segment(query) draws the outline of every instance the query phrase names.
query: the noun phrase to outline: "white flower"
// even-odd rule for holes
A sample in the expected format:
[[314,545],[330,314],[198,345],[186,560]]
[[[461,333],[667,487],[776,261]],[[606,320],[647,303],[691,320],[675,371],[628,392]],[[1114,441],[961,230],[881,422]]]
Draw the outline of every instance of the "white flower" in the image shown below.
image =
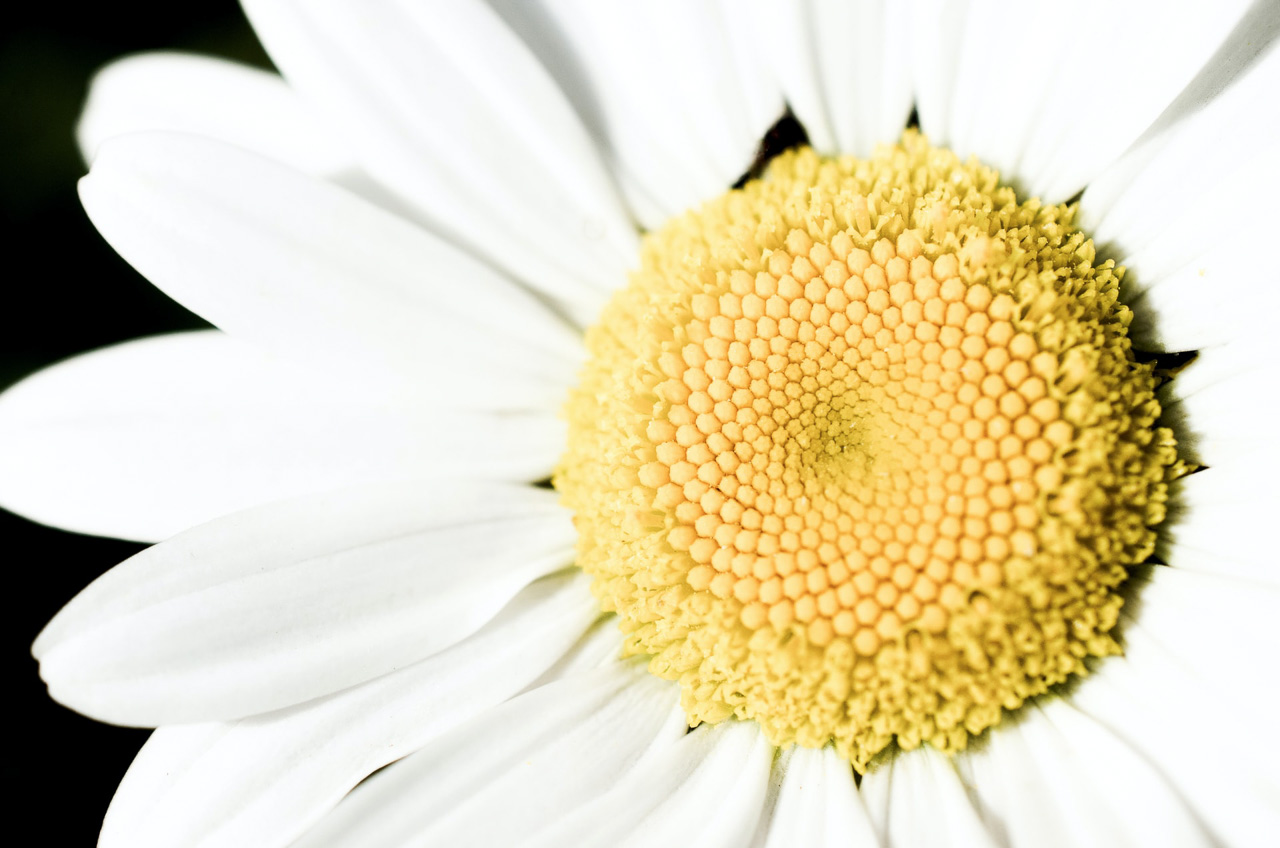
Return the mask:
[[[1280,826],[1274,738],[1277,575],[1268,542],[1279,462],[1271,436],[1277,269],[1265,255],[1280,181],[1277,163],[1280,10],[1274,3],[896,4],[463,0],[245,0],[248,15],[286,79],[186,55],[124,59],[98,76],[79,132],[93,164],[81,197],[99,232],[158,287],[220,328],[127,343],[45,370],[0,398],[0,502],[39,521],[80,531],[159,543],[92,584],[49,625],[34,647],[54,698],[102,721],[159,728],[126,776],[105,822],[101,845],[469,844],[602,845],[1128,845],[1266,844]],[[574,526],[543,481],[565,448],[558,415],[581,363],[580,335],[637,261],[638,233],[727,190],[788,103],[820,152],[864,154],[900,136],[914,104],[929,139],[997,167],[1021,193],[1059,203],[1081,191],[1082,227],[1126,268],[1141,340],[1167,351],[1201,351],[1162,396],[1201,471],[1180,483],[1181,510],[1161,527],[1161,560],[1125,610],[1125,656],[1107,658],[1067,693],[1037,701],[954,759],[925,747],[895,756],[860,780],[831,749],[776,752],[752,722],[726,721],[687,733],[675,687],[616,657],[619,639],[573,566]]]

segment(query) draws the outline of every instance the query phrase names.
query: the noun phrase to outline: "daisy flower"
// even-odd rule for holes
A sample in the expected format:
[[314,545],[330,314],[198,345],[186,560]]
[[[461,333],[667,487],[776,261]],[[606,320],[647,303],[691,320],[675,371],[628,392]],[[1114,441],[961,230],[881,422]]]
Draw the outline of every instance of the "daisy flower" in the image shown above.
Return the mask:
[[79,132],[92,166],[80,196],[101,235],[153,283],[219,329],[137,340],[35,374],[0,398],[0,500],[13,511],[72,530],[156,543],[86,588],[46,628],[33,647],[53,698],[101,721],[158,728],[125,777],[104,823],[101,845],[1264,845],[1280,827],[1271,722],[1279,594],[1264,527],[1276,507],[1269,419],[1276,272],[1250,254],[1272,230],[1280,57],[1276,3],[1001,3],[244,0],[247,14],[284,77],[190,56],[145,54],[111,65],[95,79]]

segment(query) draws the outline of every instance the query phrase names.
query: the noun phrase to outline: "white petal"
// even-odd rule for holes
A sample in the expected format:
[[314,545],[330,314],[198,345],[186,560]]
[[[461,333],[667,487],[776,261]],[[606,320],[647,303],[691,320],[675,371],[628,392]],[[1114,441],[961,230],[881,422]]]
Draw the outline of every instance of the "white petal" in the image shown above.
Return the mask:
[[107,721],[141,726],[232,719],[293,705],[374,678],[439,651],[476,631],[529,581],[571,563],[574,529],[551,492],[509,485],[431,481],[383,485],[295,499],[242,512],[190,530],[134,556],[94,582],[50,622],[33,647],[53,697],[79,711]]
[[324,176],[339,174],[355,166],[353,157],[333,131],[277,75],[224,60],[177,53],[150,53],[134,55],[112,63],[94,75],[76,133],[84,159],[91,162],[99,145],[107,138],[139,131],[168,130],[209,136],[247,148],[306,172]]
[[737,0],[663,0],[653,3],[601,2],[594,0],[488,0],[521,35],[555,77],[599,143],[635,214],[647,228],[656,228],[669,217],[725,192],[750,166],[764,133],[783,114],[783,99],[760,57],[764,50]]
[[[1280,699],[1280,683],[1271,667],[1280,645],[1280,636],[1272,623],[1280,604],[1280,587],[1175,568],[1155,567],[1126,613],[1131,619],[1120,633],[1127,647],[1137,639],[1149,640],[1200,686],[1232,705],[1233,721],[1242,726],[1269,724],[1274,706]],[[1144,655],[1126,650],[1131,662],[1139,662]]]
[[100,148],[91,173],[81,181],[81,199],[99,231],[126,259],[166,293],[228,332],[315,359],[329,368],[369,375],[385,374],[406,384],[456,393],[459,404],[510,409],[531,405],[558,406],[579,354],[576,336],[538,301],[515,284],[416,227],[344,191],[231,145],[182,134],[141,133],[110,139]]
[[[1276,383],[1273,370],[1268,367],[1260,367],[1224,377],[1194,391],[1180,392],[1180,397],[1168,399],[1163,405],[1167,415],[1184,427],[1192,442],[1190,448],[1199,462],[1212,466],[1229,459],[1241,443],[1268,444],[1273,442],[1271,420],[1276,408],[1273,395]],[[1177,379],[1171,387],[1173,392],[1178,392]]]
[[1161,559],[1176,568],[1207,572],[1280,586],[1280,565],[1277,561],[1270,529],[1280,508],[1280,499],[1275,490],[1275,472],[1280,466],[1280,452],[1273,449],[1220,466],[1212,465],[1175,484],[1169,520],[1159,527]]
[[352,845],[364,848],[407,845],[510,845],[543,823],[613,785],[655,744],[663,748],[678,739],[683,728],[670,720],[676,710],[677,688],[648,674],[640,664],[618,664],[553,683],[498,706],[369,779],[298,842],[296,846]]
[[[414,751],[463,722],[510,697],[565,651],[598,613],[598,607],[580,571],[535,582],[473,637],[407,668],[315,702],[229,725],[170,726],[157,731],[143,748],[112,801],[99,845],[168,848],[184,846],[281,846],[289,844],[363,778],[384,765]],[[191,740],[207,735],[206,741],[196,747]]]
[[910,24],[914,37],[911,57],[916,110],[932,144],[946,144],[951,137],[952,101],[955,97],[956,71],[968,42],[958,34],[963,31],[970,16],[968,0],[941,2],[937,0],[910,0]]
[[967,776],[992,828],[1001,827],[1009,844],[1048,848],[1099,845],[1206,846],[1214,843],[1163,776],[1103,727],[1059,698],[1049,698],[1041,705],[1027,708],[1016,718],[1004,722],[957,759],[957,764]]
[[[1238,483],[1247,487],[1244,491],[1254,495],[1270,494],[1274,463],[1268,465],[1261,461],[1264,457],[1277,458],[1271,424],[1275,407],[1273,399],[1277,358],[1273,352],[1264,350],[1265,338],[1242,328],[1243,337],[1228,344],[1199,351],[1196,359],[1159,393],[1165,420],[1172,424],[1185,449],[1184,456],[1212,468],[1242,466],[1241,459],[1249,463]],[[1247,320],[1258,321],[1251,314]]]
[[890,846],[919,846],[969,848],[1000,845],[1002,841],[988,830],[974,808],[954,764],[947,756],[926,746],[909,752],[899,752],[892,759],[873,768],[864,776],[860,789],[868,811],[883,844]]
[[1280,366],[1280,351],[1275,350],[1268,337],[1262,334],[1241,334],[1236,338],[1231,339],[1229,343],[1200,349],[1192,361],[1177,373],[1176,379],[1169,384],[1169,394],[1175,397],[1185,397],[1217,382],[1253,371]]
[[[1144,292],[1126,299],[1136,315],[1132,332],[1148,346],[1166,350],[1192,350],[1228,343],[1241,336],[1257,336],[1270,331],[1270,318],[1280,307],[1280,274],[1266,264],[1258,262],[1251,246],[1265,243],[1270,234],[1265,216],[1263,195],[1258,195],[1242,206],[1249,219],[1229,230],[1230,240],[1196,240],[1202,248],[1187,265],[1158,278]],[[1271,179],[1280,187],[1280,168],[1271,162],[1246,177],[1263,185]],[[1186,227],[1173,229],[1185,238]],[[1262,175],[1262,170],[1273,172],[1270,176]]]
[[569,307],[580,322],[594,321],[609,292],[622,284],[636,253],[635,231],[587,133],[560,91],[538,62],[485,4],[476,0],[452,3],[446,15],[428,5],[390,0],[247,0],[244,7],[270,54],[292,84],[350,130],[352,144],[369,172],[431,219],[436,227]]
[[624,638],[619,629],[617,617],[611,614],[601,616],[581,637],[575,645],[565,653],[537,679],[530,684],[527,689],[534,689],[559,679],[580,674],[587,671],[620,661],[623,656]]
[[920,0],[913,8],[914,19],[924,23],[911,53],[916,62],[921,126],[934,143],[947,144],[962,156],[976,155],[1027,194],[1057,203],[1070,197],[1123,153],[1150,125],[1207,63],[1246,11],[1250,0],[1188,7],[1174,14],[1156,0],[1118,4],[1102,0],[1074,4],[1068,13],[1051,4],[1007,2],[976,3],[949,13],[943,25],[939,0]]
[[878,144],[895,141],[901,134],[912,108],[911,29],[908,6],[901,3],[884,3],[879,0],[807,0],[797,3],[774,0],[757,0],[753,6],[759,40],[778,77],[786,100],[806,130],[813,146],[823,153],[868,156]]
[[[1189,675],[1176,659],[1164,653],[1140,630],[1130,627],[1125,630],[1126,656],[1108,658],[1073,691],[1070,702],[1102,724],[1165,776],[1219,844],[1238,846],[1267,846],[1280,828],[1280,786],[1275,778],[1274,749],[1269,733],[1270,720],[1262,727],[1239,716],[1235,700],[1219,695],[1201,679]],[[1193,622],[1192,627],[1214,626],[1229,629],[1235,621]],[[1266,663],[1254,668],[1253,674],[1273,674]]]
[[289,497],[378,481],[429,476],[530,481],[547,477],[564,446],[563,426],[553,412],[473,413],[448,410],[448,397],[380,390],[376,381],[342,380],[279,358],[255,346],[214,331],[178,334],[130,342],[67,361],[23,381],[0,397],[0,504],[36,520],[81,532],[155,541],[233,511]]
[[793,746],[776,750],[774,755],[765,789],[765,794],[761,804],[759,819],[749,844],[749,848],[767,848],[768,841],[773,835],[772,831],[780,793],[792,756],[798,747]]
[[93,79],[76,134],[85,160],[90,163],[99,145],[108,138],[135,132],[166,131],[189,133],[222,140],[261,154],[344,187],[399,216],[421,223],[421,214],[364,173],[345,138],[278,75],[215,58],[176,53],[147,53],[126,57],[105,67]]
[[866,809],[855,785],[850,765],[829,747],[818,750],[796,747],[790,751],[772,813],[761,823],[763,840],[758,843],[764,848],[788,848],[792,846],[811,846],[815,848],[852,848],[877,845],[878,841]]
[[630,770],[609,792],[585,804],[566,817],[547,820],[547,826],[523,844],[527,846],[596,845],[629,846],[694,845],[704,848],[736,848],[749,842],[758,822],[765,797],[774,750],[753,722],[728,721],[692,730],[671,747],[658,751]]
[[[1091,183],[1080,200],[1080,223],[1100,244],[1111,245],[1131,273],[1130,284],[1142,289],[1189,262],[1215,239],[1185,238],[1187,224],[1199,230],[1207,214],[1221,214],[1239,224],[1253,217],[1245,212],[1251,199],[1270,194],[1247,169],[1265,164],[1280,125],[1275,109],[1257,108],[1271,97],[1280,83],[1280,45],[1259,32],[1252,13],[1268,15],[1273,19],[1262,27],[1263,33],[1280,25],[1280,6],[1259,3],[1242,25],[1253,27],[1253,36],[1206,68],[1201,77],[1224,72],[1228,77],[1207,88],[1190,87],[1141,141]],[[1217,195],[1224,205],[1206,203]],[[1163,250],[1147,249],[1162,240]]]

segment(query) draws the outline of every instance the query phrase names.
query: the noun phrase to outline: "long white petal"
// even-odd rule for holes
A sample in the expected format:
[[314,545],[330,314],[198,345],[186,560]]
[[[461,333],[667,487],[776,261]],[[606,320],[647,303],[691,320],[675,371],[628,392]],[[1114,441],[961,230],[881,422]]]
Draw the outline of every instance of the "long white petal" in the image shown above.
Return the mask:
[[[227,725],[181,725],[159,729],[144,746],[112,801],[99,844],[103,848],[253,846],[286,846],[371,772],[416,750],[474,716],[512,696],[571,646],[599,611],[584,576],[579,572],[535,582],[478,633],[434,656],[396,672],[309,704]],[[198,746],[191,744],[195,737],[208,738]]]
[[[1164,776],[1218,843],[1234,846],[1265,846],[1280,829],[1280,785],[1275,776],[1274,749],[1269,732],[1270,719],[1262,725],[1241,716],[1237,700],[1206,685],[1204,679],[1190,674],[1174,656],[1169,655],[1139,629],[1130,627],[1125,632],[1126,656],[1108,658],[1071,693],[1072,704],[1102,724]],[[1236,621],[1187,620],[1189,626],[1231,628]],[[1252,668],[1252,674],[1271,675],[1268,659]]]
[[77,137],[84,160],[91,163],[98,147],[108,138],[136,132],[167,131],[188,133],[222,140],[266,156],[346,188],[401,217],[424,224],[421,214],[369,176],[360,166],[343,131],[324,120],[320,111],[304,100],[279,75],[224,60],[190,54],[159,52],[138,54],[112,62],[94,76],[77,129]]
[[576,335],[528,292],[444,242],[345,191],[229,144],[182,134],[140,133],[107,140],[100,148],[91,173],[81,181],[81,199],[98,230],[134,266],[169,295],[228,332],[309,358],[341,372],[394,377],[401,382],[455,393],[455,404],[504,409],[558,405],[579,356]]
[[[1254,169],[1265,163],[1280,121],[1274,109],[1257,108],[1280,86],[1280,47],[1273,32],[1280,23],[1280,9],[1271,4],[1257,4],[1256,11],[1270,16],[1271,21],[1249,22],[1255,34],[1234,52],[1205,69],[1204,75],[1219,73],[1225,77],[1206,87],[1188,89],[1177,105],[1141,141],[1089,184],[1080,201],[1080,224],[1101,244],[1111,246],[1131,272],[1130,286],[1142,289],[1193,260],[1213,239],[1186,239],[1186,225],[1200,226],[1206,213],[1225,214],[1243,224],[1250,216],[1244,211],[1251,198],[1268,196],[1267,186],[1257,184]],[[1223,205],[1208,202],[1217,196]]]
[[636,253],[635,231],[591,140],[555,83],[495,13],[479,0],[458,0],[443,14],[429,4],[382,0],[354,3],[347,0],[245,0],[245,8],[264,44],[293,86],[350,129],[351,141],[367,171],[423,212],[438,229],[569,307],[580,322],[593,322],[609,291],[622,284]]
[[811,144],[822,153],[868,156],[878,144],[895,141],[901,134],[912,108],[911,29],[908,7],[901,3],[884,3],[879,0],[804,0],[798,3],[781,0],[758,0],[751,4],[761,45],[779,80],[787,102],[808,133]]
[[541,687],[492,709],[369,779],[297,843],[298,847],[348,845],[371,848],[408,845],[511,845],[537,826],[601,792],[619,780],[652,746],[665,747],[679,739],[682,731],[675,687],[648,674],[639,664],[615,664]]
[[850,765],[829,747],[818,750],[796,747],[789,751],[777,797],[772,810],[761,823],[761,848],[785,848],[800,845],[816,848],[870,848],[879,844],[865,806],[855,784]]
[[1057,203],[1069,198],[1121,155],[1157,118],[1209,61],[1246,11],[1250,0],[1188,7],[1173,15],[1159,0],[1119,3],[1097,0],[1074,4],[1067,13],[1053,4],[1029,4],[1008,0],[949,8],[940,0],[917,0],[911,11],[922,26],[911,50],[917,73],[921,127],[935,143],[947,144],[962,156],[976,155],[1027,194]]
[[[1156,567],[1126,613],[1131,620],[1120,633],[1128,646],[1139,639],[1138,652],[1128,651],[1130,662],[1139,663],[1145,655],[1142,651],[1169,658],[1189,679],[1232,706],[1233,721],[1241,726],[1260,726],[1271,721],[1273,706],[1280,698],[1280,682],[1269,668],[1280,647],[1280,637],[1272,623],[1280,606],[1280,586],[1174,568]],[[1149,640],[1157,650],[1145,647]]]
[[130,342],[67,361],[23,381],[0,397],[0,504],[35,520],[81,532],[153,542],[240,509],[294,496],[371,482],[431,476],[530,481],[547,477],[563,447],[563,426],[552,411],[495,413],[451,411],[449,395],[381,390],[376,381],[344,380],[287,360],[216,331],[201,331]]
[[783,100],[762,59],[762,47],[738,0],[662,0],[650,3],[589,0],[489,0],[527,42],[566,93],[602,149],[638,219],[649,229],[661,225],[667,218],[726,191],[750,166],[762,136],[783,113]]
[[988,829],[972,803],[953,761],[927,746],[912,751],[898,754],[889,761],[871,769],[863,779],[860,789],[868,811],[883,844],[889,846],[936,846],[940,848],[982,848],[1002,845],[1002,840]]
[[1228,463],[1211,465],[1176,484],[1170,517],[1159,529],[1161,546],[1157,553],[1174,568],[1206,572],[1280,586],[1280,568],[1268,529],[1280,510],[1280,497],[1274,487],[1274,470],[1280,466],[1280,451],[1273,448],[1239,456]]
[[529,581],[571,563],[575,531],[551,492],[510,485],[431,481],[390,484],[304,497],[245,511],[190,530],[134,556],[91,584],[52,620],[33,646],[53,697],[81,712],[115,723],[145,726],[238,718],[300,703],[369,680],[430,655],[474,633]]
[[528,685],[527,689],[534,689],[558,679],[578,674],[616,662],[623,656],[624,638],[619,629],[616,615],[603,615],[584,632],[576,644],[566,652],[538,678]]
[[774,749],[753,722],[729,721],[694,729],[674,745],[647,758],[627,773],[611,790],[560,819],[547,818],[542,830],[523,843],[527,848],[569,845],[614,845],[618,846],[695,845],[710,848],[735,848],[748,843],[756,827],[765,798]]
[[[1265,446],[1273,444],[1270,422],[1275,406],[1273,394],[1276,383],[1273,369],[1264,366],[1231,374],[1193,391],[1178,392],[1178,379],[1170,386],[1170,396],[1163,405],[1167,415],[1184,427],[1191,442],[1189,446],[1197,461],[1210,466],[1230,461],[1242,446]],[[1171,397],[1177,392],[1181,397]]]
[[[1202,358],[1172,386],[1174,393],[1212,358],[1211,346],[1239,347],[1241,341],[1265,335],[1270,315],[1280,306],[1276,293],[1279,280],[1270,265],[1252,260],[1255,252],[1241,246],[1266,240],[1271,200],[1280,190],[1280,171],[1270,150],[1280,128],[1280,113],[1257,105],[1271,100],[1280,81],[1280,6],[1257,2],[1212,63],[1127,154],[1092,181],[1082,197],[1080,223],[1109,254],[1128,269],[1125,285],[1135,310],[1135,332],[1165,350],[1203,350]],[[1187,233],[1202,231],[1207,215],[1221,218],[1230,237],[1188,238]],[[1256,353],[1231,351],[1218,359],[1248,362]]]
[[1100,845],[1157,845],[1172,848],[1193,848],[1215,844],[1162,774],[1095,721],[1074,709],[1063,698],[1050,698],[1041,705],[1028,707],[1015,719],[1003,722],[956,762],[967,777],[986,816],[1002,828],[1009,844],[1056,848],[1081,848]]
[[77,139],[86,162],[91,162],[99,145],[108,138],[133,132],[166,130],[204,135],[239,145],[313,174],[330,177],[354,167],[354,160],[341,138],[275,74],[220,59],[177,53],[146,53],[125,57],[106,66],[94,76],[77,129]]
[[[1238,492],[1253,500],[1274,495],[1270,472],[1276,465],[1263,460],[1277,458],[1277,449],[1270,424],[1273,410],[1274,374],[1278,362],[1275,352],[1266,349],[1268,338],[1261,329],[1266,320],[1251,313],[1257,303],[1246,308],[1235,331],[1239,335],[1226,344],[1199,350],[1196,359],[1158,392],[1165,416],[1180,440],[1184,458],[1220,470],[1209,477],[1226,483],[1227,469]],[[1264,279],[1258,279],[1255,286],[1261,290],[1272,285]]]

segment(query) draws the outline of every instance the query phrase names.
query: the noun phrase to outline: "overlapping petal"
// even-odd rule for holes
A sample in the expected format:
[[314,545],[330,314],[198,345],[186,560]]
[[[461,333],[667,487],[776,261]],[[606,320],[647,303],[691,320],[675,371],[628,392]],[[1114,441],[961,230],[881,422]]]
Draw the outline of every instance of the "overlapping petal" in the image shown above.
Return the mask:
[[993,833],[984,822],[968,793],[954,762],[947,756],[925,746],[899,755],[869,771],[863,780],[860,789],[869,814],[883,843],[892,846],[938,846],[942,848],[995,848],[1004,842],[999,831]]
[[[1126,282],[1137,317],[1139,333],[1167,350],[1189,350],[1249,339],[1261,329],[1280,305],[1280,276],[1267,262],[1259,262],[1255,245],[1266,242],[1272,200],[1280,191],[1280,165],[1270,151],[1280,130],[1280,112],[1266,107],[1280,83],[1280,7],[1261,3],[1272,19],[1257,21],[1247,38],[1257,52],[1241,64],[1224,63],[1232,72],[1181,106],[1178,119],[1164,124],[1092,182],[1081,199],[1081,223],[1128,272]],[[1223,227],[1211,227],[1209,220],[1222,221]]]
[[459,0],[442,16],[429,4],[390,0],[246,0],[244,7],[270,54],[293,86],[344,127],[363,166],[384,185],[423,213],[437,229],[565,305],[582,324],[593,321],[609,292],[622,282],[636,253],[635,232],[590,139],[563,94],[524,45],[481,0]]
[[[1237,846],[1264,846],[1280,825],[1280,786],[1275,777],[1273,747],[1266,739],[1264,727],[1241,712],[1242,704],[1229,693],[1216,690],[1202,668],[1190,667],[1163,647],[1141,627],[1130,624],[1125,628],[1125,656],[1109,658],[1072,693],[1072,704],[1104,726],[1167,779],[1216,843]],[[1265,668],[1275,649],[1258,651],[1240,639],[1247,652],[1216,658],[1234,668],[1247,667],[1254,683],[1273,677]],[[1226,621],[1217,618],[1211,626],[1207,615],[1197,625],[1222,627],[1242,617],[1238,610]],[[1183,607],[1182,626],[1196,619]]]
[[747,171],[766,130],[783,114],[784,102],[767,64],[759,35],[736,0],[665,0],[643,3],[584,0],[488,0],[522,37],[553,76],[584,121],[618,181],[635,216],[646,228],[657,228],[671,216],[718,195]]
[[549,492],[526,486],[430,480],[372,486],[298,498],[238,513],[182,533],[131,558],[91,584],[50,622],[33,646],[52,697],[86,714],[115,723],[143,726],[236,719],[293,705],[369,680],[427,657],[475,632],[531,580],[572,563],[573,525]]
[[1052,847],[1090,845],[1159,845],[1171,848],[1214,845],[1213,841],[1163,775],[1107,729],[1069,705],[1065,699],[1049,699],[1013,717],[956,761],[992,830],[1003,833],[1007,844]]
[[612,845],[636,847],[652,845],[690,844],[715,848],[734,848],[751,840],[765,799],[773,748],[753,723],[727,722],[695,729],[666,749],[655,752],[632,768],[609,791],[585,803],[565,817],[544,817],[542,830],[525,843],[531,848],[549,848],[560,845]]
[[158,729],[141,751],[112,802],[99,844],[104,848],[169,848],[255,845],[259,848],[288,845],[372,771],[416,750],[479,713],[512,696],[567,652],[599,611],[581,573],[549,577],[528,587],[475,635],[427,659],[367,683],[314,702],[230,724],[179,725]]
[[949,4],[936,0],[920,0],[912,5],[912,22],[917,34],[911,52],[921,127],[933,143],[947,145],[963,156],[976,155],[1027,194],[1058,203],[1070,198],[1116,159],[1151,126],[1216,53],[1248,11],[1250,0],[1187,7],[1172,15],[1159,0],[1119,3],[1096,0],[1074,4],[1068,13],[1051,4],[1027,4],[1014,1]]
[[882,3],[877,0],[805,0],[791,3],[784,0],[756,0],[748,5],[755,18],[758,43],[769,46],[765,54],[779,80],[785,98],[816,149],[827,155],[850,154],[867,157],[878,145],[899,137],[913,107],[911,25],[908,5],[900,3]]
[[665,749],[680,740],[685,726],[674,686],[653,677],[635,663],[613,663],[606,667],[548,684],[484,713],[363,784],[296,844],[300,847],[347,845],[374,848],[416,844],[517,844],[533,830],[615,785],[652,749]]
[[761,820],[753,846],[764,848],[786,848],[793,845],[811,846],[815,848],[871,848],[879,843],[866,809],[855,785],[850,765],[831,748],[813,749],[795,747],[778,754],[775,763],[778,786],[776,799]]
[[228,513],[280,499],[353,485],[428,476],[530,481],[547,477],[562,448],[563,428],[553,411],[473,412],[451,409],[452,398],[425,391],[389,390],[376,380],[344,379],[212,330],[139,340],[82,356],[35,375],[0,397],[0,504],[37,520],[76,531],[155,542]]
[[107,65],[93,77],[77,129],[77,137],[84,160],[91,163],[98,147],[106,139],[129,133],[160,130],[191,133],[227,141],[275,159],[317,176],[336,176],[354,167],[354,160],[343,139],[277,75],[224,60],[182,53],[149,53],[130,56]]
[[180,133],[139,133],[110,139],[100,147],[90,174],[81,181],[81,198],[96,227],[110,243],[157,287],[226,331],[342,373],[449,392],[454,408],[555,408],[580,356],[574,333],[530,293],[445,242],[343,190],[231,145]]

